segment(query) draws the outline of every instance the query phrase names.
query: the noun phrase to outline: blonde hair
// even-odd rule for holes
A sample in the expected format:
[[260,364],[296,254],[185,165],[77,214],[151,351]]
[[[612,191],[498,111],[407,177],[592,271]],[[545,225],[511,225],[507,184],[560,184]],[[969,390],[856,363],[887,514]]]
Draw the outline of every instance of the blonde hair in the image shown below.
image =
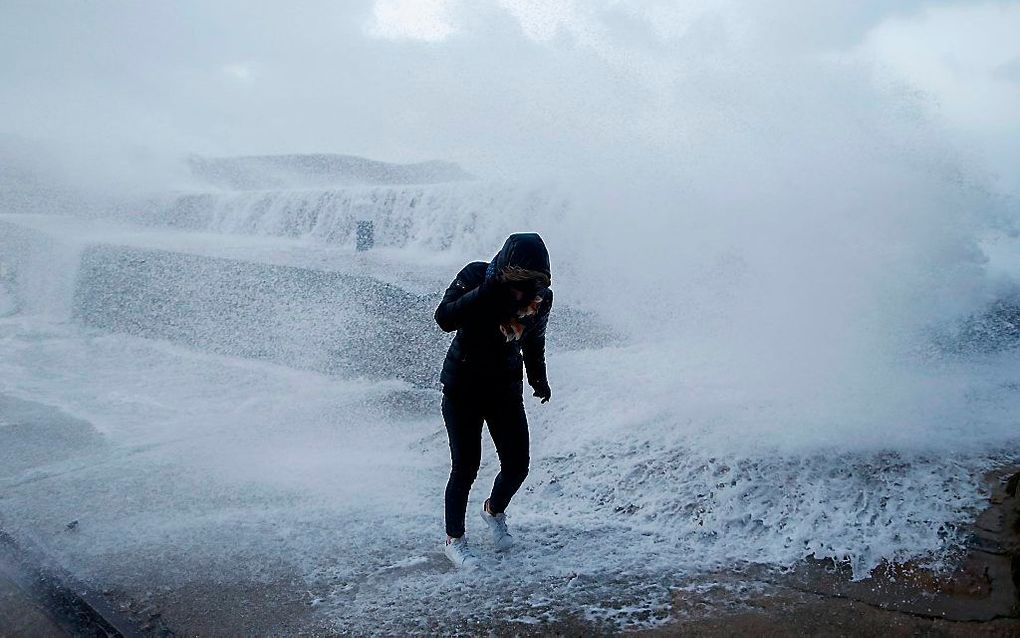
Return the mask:
[[528,282],[532,281],[536,282],[542,287],[548,287],[551,282],[550,277],[543,272],[532,270],[517,266],[508,266],[501,271],[502,281],[510,283]]

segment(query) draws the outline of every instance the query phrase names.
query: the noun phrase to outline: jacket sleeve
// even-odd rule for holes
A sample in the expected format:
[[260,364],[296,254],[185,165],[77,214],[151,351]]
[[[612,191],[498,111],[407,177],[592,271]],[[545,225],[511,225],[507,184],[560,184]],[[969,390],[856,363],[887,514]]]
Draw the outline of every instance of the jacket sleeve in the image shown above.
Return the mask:
[[549,315],[552,305],[552,290],[548,290],[547,302],[538,316],[534,325],[522,335],[522,352],[529,384],[533,386],[537,383],[547,381],[545,354],[546,329]]
[[437,323],[444,332],[451,332],[460,328],[464,323],[486,318],[492,314],[491,300],[487,299],[481,284],[484,279],[484,273],[481,277],[469,263],[457,276],[447,289],[442,300],[435,311],[434,317]]

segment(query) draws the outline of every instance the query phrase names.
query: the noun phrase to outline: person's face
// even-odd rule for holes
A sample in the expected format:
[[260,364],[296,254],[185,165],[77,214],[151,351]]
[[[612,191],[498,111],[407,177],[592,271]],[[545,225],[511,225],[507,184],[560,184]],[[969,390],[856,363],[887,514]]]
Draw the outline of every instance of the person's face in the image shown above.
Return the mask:
[[511,286],[510,289],[515,300],[519,307],[519,314],[522,316],[537,313],[538,306],[542,300],[538,283],[536,282],[523,282]]

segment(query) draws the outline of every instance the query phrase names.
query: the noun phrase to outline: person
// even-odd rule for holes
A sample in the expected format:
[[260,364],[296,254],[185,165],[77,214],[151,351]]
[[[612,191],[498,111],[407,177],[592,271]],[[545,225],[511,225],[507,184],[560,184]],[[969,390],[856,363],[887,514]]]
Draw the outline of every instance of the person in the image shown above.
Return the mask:
[[543,241],[537,233],[518,233],[510,235],[490,263],[480,261],[469,263],[456,275],[435,312],[435,320],[444,332],[456,332],[444,360],[440,380],[443,386],[442,411],[451,450],[451,470],[445,492],[446,554],[456,567],[474,566],[479,559],[469,547],[465,534],[465,519],[469,493],[480,466],[483,421],[487,424],[501,467],[480,513],[499,552],[509,549],[513,542],[506,523],[505,509],[528,475],[530,459],[528,426],[524,407],[522,362],[533,393],[544,404],[552,397],[546,373],[545,348],[546,327],[553,300],[549,254]]

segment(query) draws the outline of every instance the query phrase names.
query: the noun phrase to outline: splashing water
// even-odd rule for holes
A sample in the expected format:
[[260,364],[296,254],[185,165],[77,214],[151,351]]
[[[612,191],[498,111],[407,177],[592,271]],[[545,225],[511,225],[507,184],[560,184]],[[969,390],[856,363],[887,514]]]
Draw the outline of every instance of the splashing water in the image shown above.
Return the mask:
[[[1016,458],[1020,365],[1017,350],[991,333],[1016,320],[1017,244],[1007,233],[1013,212],[988,196],[924,117],[917,99],[842,56],[761,55],[753,35],[721,44],[696,65],[673,64],[634,116],[610,127],[584,110],[578,122],[560,122],[570,143],[550,144],[552,177],[420,184],[362,184],[295,189],[223,190],[196,183],[188,190],[118,198],[119,205],[85,215],[22,215],[14,203],[0,213],[0,395],[56,406],[103,433],[106,447],[83,444],[41,468],[3,476],[5,525],[37,535],[77,570],[130,589],[156,582],[183,585],[214,572],[229,581],[302,582],[338,626],[430,630],[499,613],[527,622],[580,615],[620,628],[661,622],[674,580],[707,570],[757,563],[785,568],[811,556],[849,564],[859,579],[883,562],[921,559],[937,566],[948,560],[981,502],[981,473]],[[532,472],[510,520],[524,544],[489,581],[468,583],[446,571],[435,550],[448,457],[435,375],[447,340],[430,319],[441,292],[467,260],[489,258],[509,232],[540,231],[551,251],[557,303],[549,328],[550,405],[528,407],[533,441]],[[364,254],[354,251],[357,221],[373,221],[377,248]],[[956,337],[976,317],[990,328],[966,344]],[[84,521],[74,536],[55,531],[63,519]],[[488,446],[482,479],[497,471]]]

